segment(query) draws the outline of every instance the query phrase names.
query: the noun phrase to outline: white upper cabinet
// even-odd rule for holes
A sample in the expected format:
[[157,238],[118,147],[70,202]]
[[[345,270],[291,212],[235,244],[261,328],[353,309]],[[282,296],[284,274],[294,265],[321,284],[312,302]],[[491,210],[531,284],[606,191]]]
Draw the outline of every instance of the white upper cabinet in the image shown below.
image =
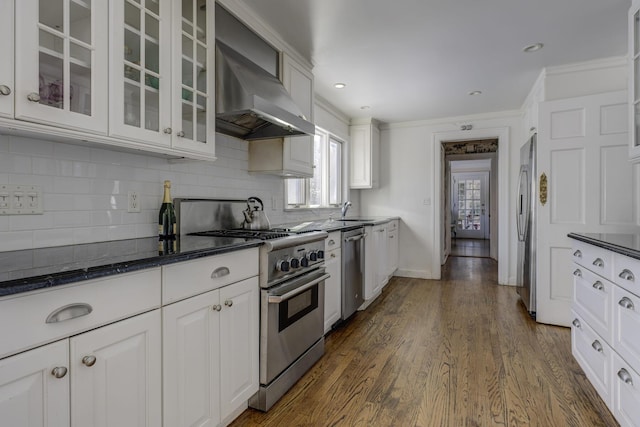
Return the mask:
[[[13,117],[14,93],[14,72],[13,61],[9,60],[4,60],[0,62],[0,117]],[[13,44],[14,40],[14,16],[13,12],[14,0],[0,0],[0,10],[4,11],[0,15],[0,50],[8,58],[14,58]]]
[[380,133],[377,124],[372,119],[370,123],[360,124],[354,124],[350,126],[350,145],[351,149],[350,164],[350,188],[355,189],[369,189],[378,187],[379,167]]
[[[302,111],[307,120],[313,122],[314,118],[314,85],[313,74],[295,61],[290,56],[283,54],[282,82],[285,87],[289,92],[293,100]],[[299,176],[313,176],[314,140],[314,136],[307,135],[303,136],[289,137],[284,139],[283,168],[287,171],[295,173]]]
[[630,130],[630,149],[629,153],[632,160],[640,161],[640,0],[633,0],[629,13],[629,26],[628,24],[629,38],[628,42],[629,50],[629,100],[630,112],[629,116]]
[[[108,37],[107,2],[102,0],[21,0],[15,2],[15,22],[21,23],[15,29],[15,118],[62,127],[105,134],[107,130],[107,85]],[[0,65],[0,73],[5,75],[7,64]],[[6,19],[5,7],[3,3],[3,16],[0,20]]]

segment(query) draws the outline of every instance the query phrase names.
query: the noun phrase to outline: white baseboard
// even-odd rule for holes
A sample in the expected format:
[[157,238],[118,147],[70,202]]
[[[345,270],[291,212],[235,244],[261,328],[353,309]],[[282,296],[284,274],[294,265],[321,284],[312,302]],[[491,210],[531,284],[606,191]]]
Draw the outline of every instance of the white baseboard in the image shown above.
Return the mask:
[[395,276],[411,278],[432,279],[432,278],[431,274],[426,271],[422,270],[415,270],[399,269],[392,275]]

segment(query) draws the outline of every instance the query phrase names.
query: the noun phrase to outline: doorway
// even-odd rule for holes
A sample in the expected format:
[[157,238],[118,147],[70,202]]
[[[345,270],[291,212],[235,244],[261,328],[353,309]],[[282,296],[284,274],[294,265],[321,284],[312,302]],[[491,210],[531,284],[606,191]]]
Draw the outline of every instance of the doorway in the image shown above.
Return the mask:
[[490,236],[489,231],[489,171],[477,172],[456,172],[452,165],[451,184],[452,191],[451,198],[451,207],[452,227],[453,237],[463,239],[475,239],[488,240]]

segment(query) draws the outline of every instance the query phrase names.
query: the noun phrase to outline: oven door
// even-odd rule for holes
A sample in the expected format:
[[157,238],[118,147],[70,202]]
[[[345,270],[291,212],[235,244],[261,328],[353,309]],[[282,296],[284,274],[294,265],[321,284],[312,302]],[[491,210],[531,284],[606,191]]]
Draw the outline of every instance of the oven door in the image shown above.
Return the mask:
[[272,381],[317,341],[323,337],[324,327],[324,282],[330,275],[326,274],[323,267],[274,287],[261,290],[260,383],[266,385]]

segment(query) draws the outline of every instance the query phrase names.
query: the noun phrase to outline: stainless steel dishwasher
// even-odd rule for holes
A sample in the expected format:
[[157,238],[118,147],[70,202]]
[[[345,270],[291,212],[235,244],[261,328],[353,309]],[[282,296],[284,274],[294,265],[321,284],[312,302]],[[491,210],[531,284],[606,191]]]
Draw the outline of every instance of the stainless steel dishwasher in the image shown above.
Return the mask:
[[363,226],[352,230],[342,232],[342,319],[344,320],[348,318],[361,306],[364,301],[363,295],[364,291],[363,287],[365,262],[365,245],[364,245],[366,234]]

